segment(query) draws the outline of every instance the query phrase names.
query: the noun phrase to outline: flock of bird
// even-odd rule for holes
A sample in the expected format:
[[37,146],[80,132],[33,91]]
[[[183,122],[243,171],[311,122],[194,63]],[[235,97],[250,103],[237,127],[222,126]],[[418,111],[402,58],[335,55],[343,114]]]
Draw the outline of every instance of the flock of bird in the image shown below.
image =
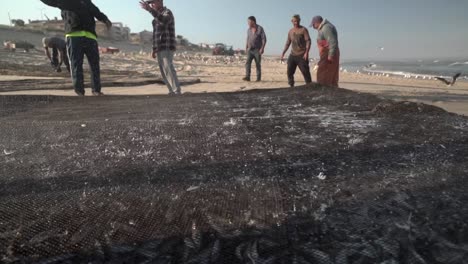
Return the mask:
[[[186,62],[199,63],[209,65],[240,65],[245,63],[246,57],[242,55],[228,56],[213,56],[201,54],[199,53],[191,54],[187,52],[181,52],[174,55],[175,60],[182,60]],[[457,73],[451,78],[435,77],[423,75],[405,75],[404,78],[409,79],[414,77],[416,79],[431,80],[429,79],[437,80],[443,83],[449,87],[454,86],[462,74],[463,73]],[[387,73],[367,72],[368,75],[380,77],[390,77],[391,75]],[[366,69],[374,68],[377,66],[373,63],[365,66]],[[349,72],[345,69],[341,67],[340,72]],[[313,71],[317,71],[317,65],[313,66]],[[361,71],[358,70],[357,73],[361,75]],[[314,63],[313,58],[310,62]],[[379,49],[384,50],[381,46]]]

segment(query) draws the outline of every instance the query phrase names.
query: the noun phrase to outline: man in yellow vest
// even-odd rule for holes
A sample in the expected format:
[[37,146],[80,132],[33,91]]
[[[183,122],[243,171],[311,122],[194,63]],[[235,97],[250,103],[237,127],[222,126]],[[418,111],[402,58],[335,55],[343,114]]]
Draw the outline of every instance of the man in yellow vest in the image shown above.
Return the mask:
[[71,64],[71,69],[73,84],[75,92],[78,96],[85,96],[83,69],[83,63],[85,54],[90,66],[91,74],[92,94],[96,96],[104,95],[101,91],[100,68],[100,60],[96,30],[96,19],[106,24],[109,30],[112,26],[111,21],[89,0],[40,0],[47,5],[61,9],[62,17],[65,23],[65,29],[68,53]]

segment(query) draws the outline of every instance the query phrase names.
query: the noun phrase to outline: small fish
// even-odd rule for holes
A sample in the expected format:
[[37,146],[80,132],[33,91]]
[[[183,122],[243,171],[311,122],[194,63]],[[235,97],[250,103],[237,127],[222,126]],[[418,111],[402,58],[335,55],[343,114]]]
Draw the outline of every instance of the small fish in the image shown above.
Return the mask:
[[191,192],[196,190],[200,188],[200,186],[192,186],[188,188],[187,191],[187,192]]
[[11,150],[4,149],[4,151],[3,151],[6,156],[7,156],[11,155],[15,153],[14,151],[9,151]]
[[322,172],[320,172],[320,174],[316,177],[321,180],[326,180],[327,176]]

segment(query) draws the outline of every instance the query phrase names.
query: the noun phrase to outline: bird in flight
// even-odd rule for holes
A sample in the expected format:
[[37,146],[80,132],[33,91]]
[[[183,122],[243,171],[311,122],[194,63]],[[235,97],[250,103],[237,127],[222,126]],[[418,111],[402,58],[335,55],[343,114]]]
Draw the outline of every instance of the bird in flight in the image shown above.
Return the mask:
[[454,86],[457,80],[461,75],[461,73],[457,73],[457,74],[453,76],[452,80],[447,80],[443,78],[439,77],[434,78],[444,83],[449,87],[453,86],[453,84]]

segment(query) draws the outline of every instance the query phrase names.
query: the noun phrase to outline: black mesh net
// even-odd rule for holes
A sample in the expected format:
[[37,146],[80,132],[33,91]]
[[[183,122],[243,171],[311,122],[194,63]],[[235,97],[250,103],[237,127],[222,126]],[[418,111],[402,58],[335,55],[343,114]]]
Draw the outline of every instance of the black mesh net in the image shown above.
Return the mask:
[[266,90],[241,93],[188,95],[182,96],[75,98],[13,96],[0,98],[0,258],[3,263],[386,263],[465,263],[468,258],[467,196],[468,119],[418,104],[392,104],[371,96],[338,89],[315,88],[288,90]]

